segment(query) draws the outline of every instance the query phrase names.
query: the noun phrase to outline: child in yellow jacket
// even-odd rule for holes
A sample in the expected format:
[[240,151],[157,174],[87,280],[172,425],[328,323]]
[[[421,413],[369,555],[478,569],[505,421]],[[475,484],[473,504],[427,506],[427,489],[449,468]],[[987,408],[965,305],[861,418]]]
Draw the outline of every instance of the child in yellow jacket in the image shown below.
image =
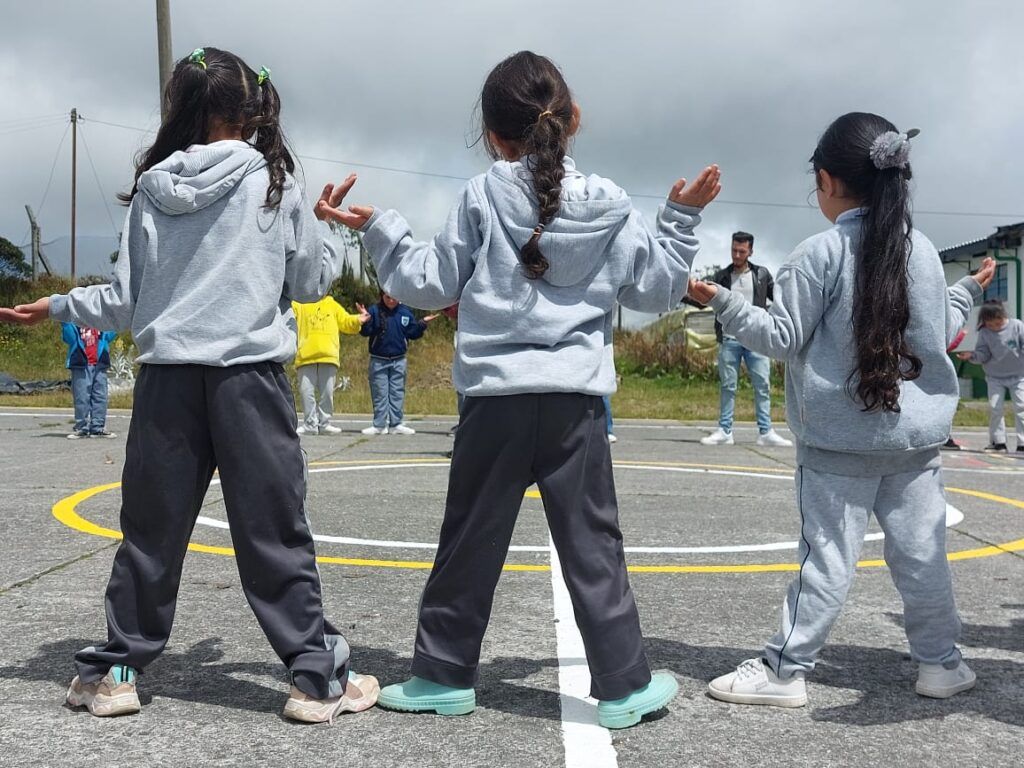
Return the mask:
[[296,430],[300,435],[337,434],[342,430],[330,424],[333,408],[333,393],[340,362],[340,344],[339,333],[358,334],[362,326],[369,318],[369,314],[360,305],[358,314],[350,314],[329,295],[318,302],[306,304],[292,303],[297,325],[297,350],[295,362],[301,400],[305,416],[304,421]]

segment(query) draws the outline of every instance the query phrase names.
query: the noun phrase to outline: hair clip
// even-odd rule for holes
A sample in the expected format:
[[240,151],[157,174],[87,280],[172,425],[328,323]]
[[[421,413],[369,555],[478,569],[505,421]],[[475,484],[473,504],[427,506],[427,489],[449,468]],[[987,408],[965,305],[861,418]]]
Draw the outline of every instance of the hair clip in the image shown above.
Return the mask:
[[540,236],[545,228],[545,224],[540,223],[534,228],[533,233],[536,236]]
[[260,71],[258,75],[257,83],[260,87],[266,82],[271,80],[271,70],[265,67],[261,67]]
[[189,56],[188,58],[191,63],[198,64],[205,70],[207,69],[207,65],[205,61],[205,50],[202,48],[196,48]]
[[888,131],[879,135],[872,144],[869,151],[870,158],[877,169],[882,170],[893,168],[905,169],[909,165],[910,139],[921,133],[919,129],[914,128],[902,133],[894,131]]

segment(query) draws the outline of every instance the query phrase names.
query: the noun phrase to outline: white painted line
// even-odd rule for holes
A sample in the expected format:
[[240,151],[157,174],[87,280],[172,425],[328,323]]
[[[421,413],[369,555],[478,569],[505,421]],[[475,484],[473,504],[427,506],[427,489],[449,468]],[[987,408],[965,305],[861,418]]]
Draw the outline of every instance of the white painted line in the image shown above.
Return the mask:
[[[783,541],[759,544],[704,546],[625,546],[625,553],[654,554],[712,554],[745,553],[790,550],[798,549],[799,541]],[[316,542],[383,548],[436,550],[436,543],[370,539],[319,534],[313,534]],[[741,476],[780,481],[791,481],[790,477],[784,475],[740,472],[736,471],[642,465],[612,465],[619,469],[644,470]],[[310,469],[308,473],[349,472],[389,469],[449,467],[449,463],[433,461],[386,464],[374,464],[333,467],[317,467]],[[200,514],[196,520],[196,524],[225,530],[229,529],[229,524],[225,521]],[[963,512],[947,503],[946,514],[946,527],[953,527],[964,520]],[[508,551],[541,553],[550,551],[550,546],[512,545]],[[878,541],[884,539],[884,532],[873,532],[865,535],[864,541]],[[214,478],[210,485],[219,485],[219,478]]]
[[617,768],[617,757],[609,731],[598,724],[597,702],[589,696],[591,681],[582,638],[576,624],[571,601],[562,573],[560,562],[553,541],[549,545],[551,561],[551,575],[559,668],[559,683],[562,729],[566,768]]

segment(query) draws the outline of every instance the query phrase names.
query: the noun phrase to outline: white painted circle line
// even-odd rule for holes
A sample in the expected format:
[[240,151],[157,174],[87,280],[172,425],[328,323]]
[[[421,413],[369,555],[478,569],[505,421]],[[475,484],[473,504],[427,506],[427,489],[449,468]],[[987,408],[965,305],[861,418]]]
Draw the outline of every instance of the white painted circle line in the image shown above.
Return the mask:
[[[625,546],[625,552],[636,554],[720,554],[796,550],[799,546],[799,541],[785,541],[761,544],[677,547],[665,546]],[[436,550],[436,543],[369,539],[318,534],[313,534],[315,542],[394,549],[411,549]],[[713,474],[790,481],[791,477],[785,475],[685,467],[671,467],[633,464],[619,465],[612,464],[618,469],[635,469],[639,470]],[[342,472],[431,467],[448,467],[449,463],[436,461],[393,464],[376,464],[311,468],[308,473]],[[958,509],[947,503],[946,514],[946,527],[952,527],[963,521],[965,515]],[[229,529],[229,524],[225,521],[201,515],[196,519],[196,524],[225,530]],[[516,552],[550,553],[550,546],[512,545],[508,550]],[[874,532],[865,535],[864,542],[884,540],[884,532]],[[210,485],[219,484],[219,478],[214,478]]]

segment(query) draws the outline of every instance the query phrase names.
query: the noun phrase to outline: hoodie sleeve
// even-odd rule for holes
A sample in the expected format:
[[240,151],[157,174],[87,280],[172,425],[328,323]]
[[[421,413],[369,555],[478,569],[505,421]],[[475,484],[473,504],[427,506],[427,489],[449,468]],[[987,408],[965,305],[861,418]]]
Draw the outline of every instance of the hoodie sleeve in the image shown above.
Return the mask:
[[631,272],[618,292],[618,301],[623,307],[644,312],[662,312],[674,309],[686,294],[691,266],[700,247],[693,230],[700,222],[700,209],[668,202],[659,209],[657,225],[658,235],[652,234],[637,211],[632,212],[626,226],[629,232],[638,241]]
[[343,307],[339,304],[335,304],[335,317],[338,331],[343,334],[353,335],[359,333],[363,327],[359,320],[358,316],[350,313]]
[[947,339],[947,344],[951,344],[956,335],[964,326],[976,301],[983,295],[983,290],[980,284],[972,277],[968,276],[962,279],[947,289],[946,325]]
[[975,363],[984,365],[992,360],[993,356],[989,343],[988,335],[983,328],[978,334],[974,351],[971,356],[970,361]]
[[798,266],[789,264],[780,269],[774,288],[774,300],[770,308],[764,309],[749,303],[740,295],[720,286],[710,302],[726,334],[733,336],[744,346],[758,353],[782,360],[791,359],[801,351],[814,332],[825,311],[824,289],[817,280]]
[[[141,249],[146,235],[143,230],[142,219],[142,206],[137,195],[129,207],[122,232],[113,279],[109,284],[95,285],[75,288],[66,295],[53,295],[50,300],[50,317],[56,320],[84,327],[93,327],[102,330],[122,331],[130,329],[135,307],[135,296],[130,254]],[[136,276],[135,286],[141,281],[141,276]]]
[[450,212],[443,228],[430,242],[415,242],[409,223],[395,210],[382,212],[378,209],[361,230],[364,234],[363,243],[374,263],[380,284],[385,292],[414,307],[431,310],[443,309],[457,302],[465,285],[474,271],[476,256],[481,247],[485,211],[476,188],[478,183],[475,179],[465,186],[460,198]]
[[77,342],[78,332],[76,326],[67,322],[61,322],[62,337],[62,341],[69,346],[74,346]]
[[306,197],[293,180],[293,196],[295,201],[285,225],[285,245],[286,257],[284,297],[302,303],[314,303],[325,297],[339,270],[339,257],[334,245],[328,240],[329,226],[317,219]]

